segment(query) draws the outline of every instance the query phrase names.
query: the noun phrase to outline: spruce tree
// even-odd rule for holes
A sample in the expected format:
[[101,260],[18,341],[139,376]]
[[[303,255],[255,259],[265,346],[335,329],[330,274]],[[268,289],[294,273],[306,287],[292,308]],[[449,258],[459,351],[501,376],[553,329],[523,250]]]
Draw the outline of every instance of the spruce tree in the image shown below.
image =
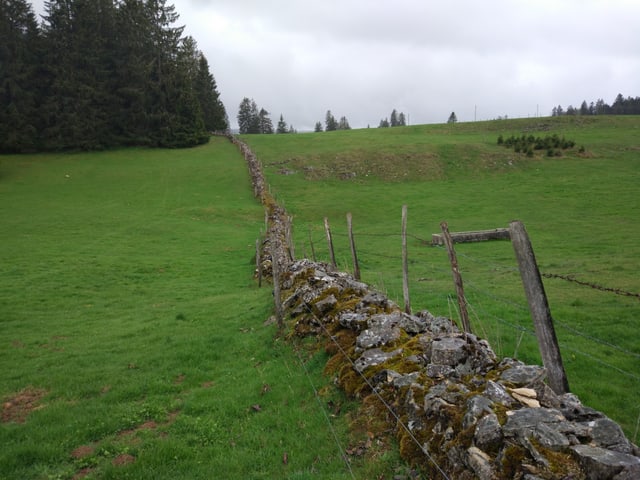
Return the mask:
[[398,115],[396,110],[394,108],[393,111],[391,113],[389,122],[391,127],[395,127],[398,126]]
[[238,113],[237,118],[239,129],[240,134],[246,134],[251,133],[252,119],[252,100],[246,97],[244,97],[240,104]]
[[41,89],[38,74],[41,50],[41,42],[38,28],[32,8],[25,0],[0,0],[0,152],[24,152],[37,150],[39,145],[39,113],[37,108],[41,98]]
[[269,112],[262,107],[259,112],[260,129],[259,133],[266,134],[274,134],[273,124],[269,116]]
[[330,110],[328,110],[325,117],[325,131],[334,131],[338,129],[338,123],[333,115]]
[[282,113],[277,124],[276,133],[280,134],[287,133],[288,133],[288,129],[287,124],[284,120]]

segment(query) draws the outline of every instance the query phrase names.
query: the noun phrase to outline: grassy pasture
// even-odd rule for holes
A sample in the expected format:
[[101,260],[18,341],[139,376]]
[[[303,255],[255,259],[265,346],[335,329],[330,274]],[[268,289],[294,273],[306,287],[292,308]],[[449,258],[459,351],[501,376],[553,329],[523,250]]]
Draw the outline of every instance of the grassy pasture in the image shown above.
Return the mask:
[[[329,260],[321,219],[330,218],[339,265],[351,269],[345,215],[352,211],[363,279],[402,303],[400,232],[401,205],[409,206],[409,242],[411,303],[414,310],[427,309],[436,314],[456,317],[455,294],[445,249],[429,246],[431,234],[440,232],[440,221],[447,220],[452,231],[506,227],[513,218],[525,222],[542,273],[572,276],[578,280],[635,293],[640,292],[640,242],[640,117],[563,117],[514,120],[271,136],[247,136],[243,138],[261,159],[273,194],[293,213],[297,255],[311,255],[311,241],[319,258]],[[638,333],[640,299],[606,292],[556,278],[544,279],[571,388],[588,405],[601,410],[620,423],[633,441],[640,440],[640,337]],[[489,340],[497,353],[537,364],[540,360],[517,267],[509,241],[457,245],[457,253],[473,318],[473,330]],[[499,134],[544,136],[556,133],[576,142],[577,148],[553,159],[538,151],[533,159],[496,145]],[[582,144],[587,152],[577,153]]]
[[[3,420],[0,424],[0,479],[136,478],[170,479],[253,478],[351,478],[320,403],[343,404],[342,413],[330,421],[344,449],[354,438],[347,437],[349,404],[324,384],[322,356],[307,359],[306,372],[294,351],[275,337],[274,327],[262,325],[272,312],[271,288],[258,288],[252,277],[255,240],[263,224],[263,209],[252,197],[245,163],[228,140],[215,138],[210,144],[189,150],[127,150],[87,154],[0,156],[0,396]],[[357,478],[373,477],[398,465],[398,455],[389,449],[370,465],[353,458],[353,467]],[[323,390],[318,401],[312,387]]]

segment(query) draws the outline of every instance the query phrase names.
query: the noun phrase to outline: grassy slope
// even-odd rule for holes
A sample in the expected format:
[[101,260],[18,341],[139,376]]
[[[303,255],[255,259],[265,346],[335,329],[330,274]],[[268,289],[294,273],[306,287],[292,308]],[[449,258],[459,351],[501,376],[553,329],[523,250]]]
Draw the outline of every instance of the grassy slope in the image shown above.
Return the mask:
[[[308,379],[293,352],[274,338],[274,327],[261,326],[272,310],[270,288],[258,289],[251,277],[255,239],[263,222],[263,209],[251,196],[246,168],[233,146],[221,138],[208,145],[185,151],[130,150],[88,154],[0,157],[0,398],[5,404],[25,389],[42,389],[48,392],[24,424],[0,423],[0,478],[69,478],[89,467],[88,478],[326,478],[350,478],[310,384],[322,385],[322,361],[310,359]],[[398,460],[391,452],[374,467],[359,466],[363,476]],[[347,419],[333,421],[344,444]],[[124,455],[136,457],[132,464],[114,466]],[[81,445],[90,449],[81,459],[71,455]]]
[[[640,119],[636,117],[578,117],[503,121],[276,136],[249,136],[245,138],[264,163],[271,189],[294,216],[298,255],[310,253],[309,235],[320,258],[328,258],[322,231],[322,217],[331,219],[340,266],[349,268],[350,260],[344,216],[352,211],[363,277],[402,302],[400,267],[400,213],[402,204],[409,205],[410,258],[411,293],[413,310],[426,308],[437,314],[452,315],[454,293],[445,251],[426,246],[432,233],[440,232],[439,221],[447,220],[452,231],[505,227],[513,219],[522,220],[528,229],[542,272],[575,275],[577,279],[640,293],[638,270],[640,223]],[[640,344],[637,333],[640,304],[637,298],[617,296],[555,279],[544,279],[572,389],[589,405],[604,411],[621,423],[628,435],[638,442],[637,421],[640,417]],[[533,362],[540,361],[511,246],[508,242],[458,245],[457,252],[475,317],[474,330],[489,339],[498,353]],[[523,133],[543,136],[557,133],[584,145],[588,154],[569,153],[561,158],[528,158],[496,145],[497,136]]]

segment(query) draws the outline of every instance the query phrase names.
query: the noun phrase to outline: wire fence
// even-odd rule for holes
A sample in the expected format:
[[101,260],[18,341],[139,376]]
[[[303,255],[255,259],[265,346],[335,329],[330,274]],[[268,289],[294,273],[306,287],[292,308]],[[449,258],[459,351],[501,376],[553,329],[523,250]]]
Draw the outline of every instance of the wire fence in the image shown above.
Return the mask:
[[[634,327],[640,318],[640,294],[630,290],[585,280],[572,273],[541,271],[562,353],[572,388],[585,402],[610,414],[637,441],[640,419],[640,346]],[[527,363],[540,363],[536,335],[532,324],[517,265],[509,241],[486,242],[481,248],[476,244],[457,244],[456,248],[465,289],[465,298],[472,311],[474,333],[487,338],[498,355],[519,358]],[[409,264],[412,306],[456,319],[457,309],[450,266],[444,246],[432,246],[429,237],[415,229],[407,235],[411,239]],[[364,280],[383,292],[398,303],[401,298],[401,265],[400,232],[360,231],[356,224],[354,231],[358,259]],[[310,235],[297,235],[305,240],[295,248],[303,253],[311,243],[320,260],[328,260],[328,245],[322,225],[306,225]],[[332,226],[338,264],[341,270],[351,270],[351,255],[347,241],[348,234],[339,226]]]

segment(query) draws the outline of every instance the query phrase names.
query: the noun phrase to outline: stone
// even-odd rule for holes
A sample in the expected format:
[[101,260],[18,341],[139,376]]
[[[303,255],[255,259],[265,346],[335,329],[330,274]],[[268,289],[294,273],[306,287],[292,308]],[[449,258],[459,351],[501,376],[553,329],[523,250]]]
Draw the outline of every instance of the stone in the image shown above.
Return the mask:
[[339,315],[339,322],[342,327],[356,331],[360,331],[364,330],[367,326],[367,322],[369,317],[365,314],[361,313],[344,312]]
[[414,373],[405,374],[393,379],[392,385],[396,388],[401,388],[412,385],[417,384],[420,376],[420,372],[412,372]]
[[383,324],[362,331],[356,340],[356,345],[357,349],[364,350],[385,345],[399,339],[401,335],[400,328]]
[[501,375],[500,379],[505,382],[512,384],[516,387],[524,387],[531,386],[538,382],[540,382],[546,377],[546,370],[542,367],[534,365],[517,365],[505,370]]
[[337,305],[337,299],[332,293],[325,298],[321,300],[316,302],[314,306],[317,311],[320,315],[324,315],[331,310]]
[[559,406],[558,408],[568,420],[575,421],[587,421],[605,417],[602,413],[595,410],[589,407],[584,406],[576,395],[571,393],[567,393],[559,396]]
[[492,402],[486,397],[479,395],[475,395],[468,400],[466,406],[466,413],[463,419],[462,425],[463,429],[466,429],[476,424],[476,423],[480,417],[488,413],[493,413],[492,406]]
[[384,362],[401,354],[402,350],[400,349],[390,352],[385,352],[378,348],[374,348],[365,351],[355,362],[355,367],[358,372],[363,372],[366,368],[384,363]]
[[467,462],[479,480],[492,480],[496,476],[491,464],[491,459],[487,453],[472,445],[467,451]]
[[465,350],[467,343],[465,339],[458,337],[445,337],[443,338],[436,339],[432,342],[431,351],[431,363],[441,365],[447,365],[454,367],[465,360],[467,358],[467,354]]
[[362,309],[371,306],[375,306],[380,308],[385,309],[389,307],[390,303],[386,296],[378,292],[370,292],[365,295],[362,299],[357,308]]
[[417,317],[425,321],[427,329],[434,335],[449,334],[456,334],[460,332],[456,325],[449,319],[445,317],[436,317],[427,310],[423,310],[415,314]]
[[370,379],[370,383],[375,386],[377,386],[382,383],[383,384],[390,384],[397,378],[401,377],[401,374],[393,370],[388,369],[384,369],[377,373]]
[[[566,430],[566,420],[560,411],[546,408],[523,408],[519,410],[507,412],[507,420],[503,428],[503,433],[505,436],[515,438],[522,441],[532,437],[544,446],[554,450],[559,450],[568,447],[570,443],[567,437],[560,430]],[[528,448],[528,443],[522,445]]]
[[587,445],[578,445],[569,447],[577,457],[580,464],[586,473],[588,480],[593,480],[612,479],[617,475],[623,473],[625,469],[629,472],[640,468],[640,458],[630,455],[598,447]]
[[585,423],[590,432],[591,437],[596,446],[622,453],[629,454],[633,454],[632,444],[625,436],[620,426],[607,417],[595,420]]
[[427,331],[427,326],[426,321],[418,317],[413,315],[409,315],[403,312],[401,312],[399,321],[398,326],[408,333],[412,335],[423,333]]
[[502,429],[497,416],[495,413],[491,413],[483,417],[477,422],[474,435],[474,444],[484,451],[494,451],[499,449],[503,439]]
[[491,380],[488,380],[483,394],[494,402],[509,407],[515,403],[513,399],[504,386]]
[[426,373],[428,377],[436,379],[448,377],[452,376],[455,371],[453,367],[447,365],[431,364],[426,365]]

